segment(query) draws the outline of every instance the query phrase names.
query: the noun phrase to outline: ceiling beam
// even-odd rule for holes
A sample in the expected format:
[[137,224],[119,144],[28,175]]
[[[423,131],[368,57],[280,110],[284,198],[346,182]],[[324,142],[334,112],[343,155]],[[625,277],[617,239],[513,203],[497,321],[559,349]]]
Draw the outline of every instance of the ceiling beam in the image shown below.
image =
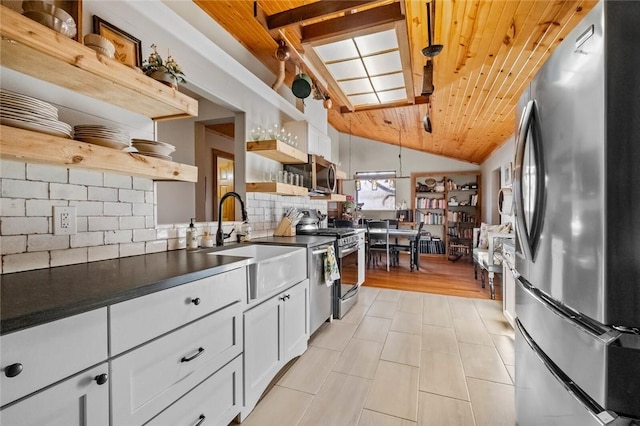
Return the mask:
[[266,22],[268,30],[274,30],[301,23],[308,20],[321,18],[333,14],[350,11],[360,6],[375,2],[381,0],[369,0],[327,1],[325,0],[305,5],[267,16]]
[[338,38],[347,35],[354,36],[358,31],[365,30],[372,27],[393,23],[406,19],[399,2],[382,6],[337,18],[323,21],[318,23],[306,25],[302,28],[302,44],[311,43],[318,40],[326,40],[329,38]]
[[354,110],[350,110],[349,108],[342,106],[340,108],[340,113],[342,114],[363,112],[366,111],[382,110],[386,109],[404,107],[408,107],[414,105],[424,104],[429,103],[429,96],[416,96],[413,101],[413,103],[401,102],[390,104],[360,107]]

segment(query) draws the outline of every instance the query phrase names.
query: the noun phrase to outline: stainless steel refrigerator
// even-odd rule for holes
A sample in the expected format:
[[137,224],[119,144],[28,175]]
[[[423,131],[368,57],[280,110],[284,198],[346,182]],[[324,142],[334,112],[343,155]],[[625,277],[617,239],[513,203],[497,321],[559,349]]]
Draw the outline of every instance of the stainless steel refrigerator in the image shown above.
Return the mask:
[[640,332],[640,1],[600,1],[559,45],[534,78],[518,103],[514,191],[516,219],[516,349],[515,381],[517,421],[519,425],[640,425]]

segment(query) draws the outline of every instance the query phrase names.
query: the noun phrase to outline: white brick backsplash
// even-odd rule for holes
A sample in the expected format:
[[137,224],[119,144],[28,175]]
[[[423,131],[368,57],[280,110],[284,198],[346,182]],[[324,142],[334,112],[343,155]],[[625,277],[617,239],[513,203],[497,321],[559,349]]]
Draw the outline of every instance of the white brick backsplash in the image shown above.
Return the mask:
[[119,229],[119,217],[88,217],[88,231],[104,231],[115,230]]
[[155,226],[155,220],[154,215],[150,215],[152,216],[145,216],[145,220],[146,228],[154,228]]
[[[156,231],[156,239],[168,239],[169,237],[169,233],[170,229],[166,228],[157,228]],[[171,236],[174,236],[175,238],[175,234]]]
[[73,184],[77,184],[102,187],[104,184],[104,173],[99,171],[77,168],[70,168],[69,171],[69,183]]
[[80,216],[76,218],[76,229],[77,233],[86,232],[88,232],[88,217],[84,217]]
[[17,272],[35,269],[45,268],[49,266],[49,261],[50,257],[49,252],[36,252],[32,253],[26,253],[7,255],[3,256],[2,260],[3,262],[2,272],[5,273]]
[[87,200],[87,186],[69,184],[51,183],[50,186],[50,198],[53,199],[76,200]]
[[145,191],[145,201],[146,203],[155,204],[153,205],[157,204],[155,196],[155,192],[151,191],[147,191],[146,193]]
[[88,250],[85,246],[84,248],[78,248],[66,250],[61,250],[51,251],[51,267],[74,264],[85,263],[88,261]]
[[129,217],[123,217],[119,218],[120,222],[120,229],[142,229],[146,228],[146,222],[144,217],[138,216],[133,216]]
[[119,189],[119,201],[123,202],[138,203],[145,203],[145,192],[139,190]]
[[45,182],[28,181],[8,179],[2,179],[2,197],[5,198],[47,199],[49,196],[49,184]]
[[27,175],[27,179],[30,180],[51,182],[68,183],[68,169],[64,167],[38,164],[27,164],[26,169]]
[[2,198],[0,201],[0,216],[25,216],[26,212],[24,199],[20,199]]
[[26,216],[44,216],[53,217],[53,206],[68,206],[70,202],[62,200],[26,200]]
[[156,238],[156,230],[154,229],[137,229],[133,230],[133,240],[134,242],[155,240]]
[[16,235],[39,234],[45,234],[49,232],[49,223],[47,218],[43,217],[6,217],[2,219],[0,231],[2,235]]
[[29,235],[27,239],[27,250],[31,252],[53,250],[70,249],[69,235],[36,234],[32,235]]
[[132,203],[114,202],[104,202],[104,216],[132,216]]
[[83,232],[75,235],[71,235],[70,242],[71,247],[75,248],[80,247],[96,246],[104,244],[105,240],[105,236],[103,232]]
[[148,241],[144,244],[146,244],[145,249],[145,253],[153,253],[165,251],[167,250],[167,240],[158,240],[154,241]]
[[7,254],[12,254],[21,253],[26,251],[26,247],[27,235],[18,235],[16,236],[0,236],[0,254],[4,255]]
[[91,187],[91,185],[88,189],[88,200],[103,201],[118,201],[118,189],[114,188]]
[[128,243],[133,242],[133,234],[132,230],[118,230],[116,231],[105,231],[104,238],[105,236],[105,244]]
[[119,257],[119,247],[116,243],[115,245],[110,245],[91,247],[88,248],[88,261],[90,262],[116,258]]
[[168,250],[173,250],[182,249],[186,248],[186,238],[171,238],[167,240],[168,244]]
[[104,186],[107,187],[117,188],[132,189],[132,176],[119,175],[108,173],[104,173]]
[[153,191],[154,186],[153,181],[152,179],[146,178],[137,177],[133,177],[132,182],[132,188],[135,189],[149,191]]
[[99,201],[70,201],[69,204],[71,206],[76,206],[77,216],[100,216],[104,214],[104,203]]
[[123,257],[139,255],[145,254],[145,242],[140,242],[138,243],[132,243],[120,244],[120,256]]
[[2,159],[0,162],[0,177],[3,178],[15,179],[24,180],[26,176],[26,163],[22,162]]
[[133,203],[133,214],[137,216],[153,216],[154,212],[154,205],[152,204],[140,203]]

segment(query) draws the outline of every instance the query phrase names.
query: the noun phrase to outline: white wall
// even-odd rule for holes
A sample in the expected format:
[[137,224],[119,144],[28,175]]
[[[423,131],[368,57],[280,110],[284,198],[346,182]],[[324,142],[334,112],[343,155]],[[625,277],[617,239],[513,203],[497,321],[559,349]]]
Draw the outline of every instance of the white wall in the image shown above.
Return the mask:
[[[395,170],[398,176],[410,177],[411,173],[416,172],[479,171],[478,165],[406,148],[402,148],[402,173],[400,173],[400,161],[398,157],[400,150],[398,146],[378,142],[367,139],[340,133],[339,138],[339,148],[340,168],[346,172],[349,180],[344,181],[343,186],[345,194],[355,196],[355,189],[352,177],[357,171],[382,171]],[[396,190],[396,203],[401,204],[403,200],[411,207],[411,182],[409,178],[397,179]]]
[[[496,150],[481,164],[482,182],[482,218],[492,218],[492,212],[497,211],[497,201],[498,193],[496,187],[492,185],[491,178],[493,172],[500,170],[507,163],[513,163],[515,155],[515,138],[511,135],[501,147]],[[504,216],[500,218],[500,223],[513,222],[513,216]]]

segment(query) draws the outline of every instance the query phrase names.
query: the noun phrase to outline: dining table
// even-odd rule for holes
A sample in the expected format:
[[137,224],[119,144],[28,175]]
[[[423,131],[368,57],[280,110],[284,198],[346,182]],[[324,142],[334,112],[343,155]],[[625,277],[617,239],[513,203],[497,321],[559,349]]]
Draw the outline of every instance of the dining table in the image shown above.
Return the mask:
[[367,232],[379,238],[387,234],[388,231],[386,265],[387,263],[387,272],[390,268],[390,257],[389,253],[392,247],[389,240],[392,239],[405,238],[410,240],[410,265],[412,271],[414,264],[417,268],[418,264],[417,255],[418,257],[417,248],[415,245],[415,238],[419,232],[417,229],[401,228],[391,228],[387,229],[383,228],[369,228]]

